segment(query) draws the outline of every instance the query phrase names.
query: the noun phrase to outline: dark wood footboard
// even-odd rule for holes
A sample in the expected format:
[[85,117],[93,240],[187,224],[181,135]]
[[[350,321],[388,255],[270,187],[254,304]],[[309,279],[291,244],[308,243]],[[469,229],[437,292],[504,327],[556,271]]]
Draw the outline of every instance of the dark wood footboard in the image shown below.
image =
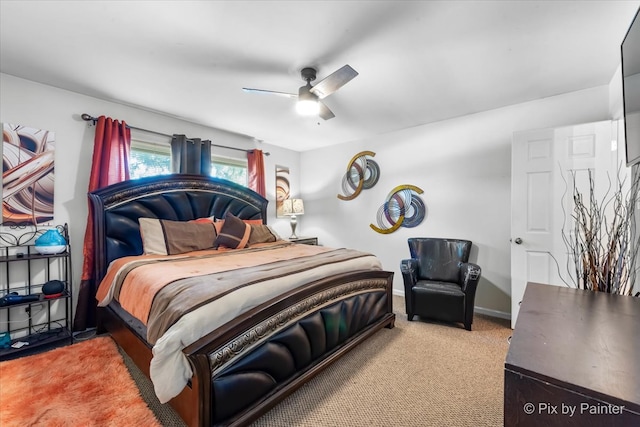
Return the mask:
[[[184,351],[194,371],[190,384],[170,403],[189,426],[234,425],[246,425],[266,412],[343,355],[383,327],[393,328],[395,320],[392,307],[392,272],[378,271],[357,271],[319,280],[301,290],[292,291],[253,309],[187,347]],[[151,347],[108,307],[100,312],[101,324],[148,377]],[[267,376],[278,380],[263,381],[259,375],[250,375],[255,381],[238,380],[239,372],[251,372],[252,368],[257,371],[277,369],[277,374]],[[286,345],[292,360],[282,360],[278,352],[271,351],[275,343],[279,347]],[[246,393],[257,388],[261,389],[259,395]],[[282,368],[291,365],[296,369]]]

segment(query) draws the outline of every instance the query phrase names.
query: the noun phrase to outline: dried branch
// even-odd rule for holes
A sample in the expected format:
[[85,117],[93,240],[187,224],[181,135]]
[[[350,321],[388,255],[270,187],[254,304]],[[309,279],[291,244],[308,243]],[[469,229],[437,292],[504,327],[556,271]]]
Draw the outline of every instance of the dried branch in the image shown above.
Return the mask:
[[[626,179],[620,179],[620,169],[614,186],[609,177],[609,187],[600,201],[597,196],[592,171],[588,170],[589,188],[588,201],[585,205],[585,197],[578,189],[576,183],[576,173],[572,172],[572,185],[573,211],[570,216],[573,222],[573,236],[567,236],[563,226],[562,237],[568,251],[567,269],[574,284],[577,288],[624,295],[632,295],[637,270],[636,263],[640,242],[635,223],[635,207],[638,200],[638,192],[640,184],[640,174],[634,175],[630,188],[626,190]],[[565,179],[565,185],[569,185]]]

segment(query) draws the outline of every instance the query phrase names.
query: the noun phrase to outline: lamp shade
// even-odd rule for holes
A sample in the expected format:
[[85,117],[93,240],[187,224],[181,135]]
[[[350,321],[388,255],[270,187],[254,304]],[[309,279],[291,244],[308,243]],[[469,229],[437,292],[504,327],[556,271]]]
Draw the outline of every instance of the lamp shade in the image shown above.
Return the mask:
[[283,201],[283,214],[290,216],[296,215],[300,215],[304,214],[304,205],[302,199],[287,199]]

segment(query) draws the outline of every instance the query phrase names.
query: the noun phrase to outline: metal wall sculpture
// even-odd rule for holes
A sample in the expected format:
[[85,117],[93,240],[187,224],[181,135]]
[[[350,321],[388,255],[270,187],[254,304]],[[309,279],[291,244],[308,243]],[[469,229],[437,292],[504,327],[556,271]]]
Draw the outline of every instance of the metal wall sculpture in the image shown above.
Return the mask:
[[370,227],[375,231],[382,234],[389,234],[402,227],[412,228],[420,224],[424,219],[426,215],[426,208],[424,202],[418,195],[423,193],[423,190],[416,186],[410,185],[401,185],[394,188],[389,194],[386,201],[378,210],[377,219],[378,226],[370,223]]
[[352,200],[358,196],[363,189],[370,189],[377,183],[380,175],[380,170],[378,164],[367,156],[373,157],[376,153],[369,151],[362,151],[354,156],[349,163],[345,174],[342,180],[342,188],[344,195],[339,194],[337,197],[342,200]]
[[282,166],[276,166],[276,174],[275,178],[276,182],[276,217],[278,218],[285,217],[283,210],[283,201],[290,197],[290,189],[289,168]]
[[53,220],[54,212],[54,174],[55,136],[54,132],[13,124],[3,124],[3,142],[2,147],[3,169],[2,202],[2,222],[8,224],[43,224]]

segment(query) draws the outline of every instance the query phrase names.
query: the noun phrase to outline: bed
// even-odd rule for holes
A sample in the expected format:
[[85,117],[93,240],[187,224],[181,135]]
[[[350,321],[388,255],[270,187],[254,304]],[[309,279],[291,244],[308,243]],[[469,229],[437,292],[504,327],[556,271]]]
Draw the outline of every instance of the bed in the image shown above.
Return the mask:
[[[393,328],[395,319],[392,308],[392,272],[384,271],[374,256],[347,249],[314,247],[279,240],[254,244],[244,249],[223,249],[161,255],[142,255],[149,242],[141,237],[140,223],[160,220],[184,225],[183,229],[188,231],[191,222],[227,218],[228,225],[239,220],[253,231],[266,229],[267,200],[253,191],[228,181],[194,175],[175,174],[127,181],[89,193],[95,229],[95,274],[98,281],[120,283],[123,289],[137,289],[143,281],[135,274],[139,258],[150,258],[164,267],[198,271],[198,289],[210,290],[232,281],[231,276],[242,278],[242,282],[202,300],[193,307],[162,322],[134,315],[136,298],[149,300],[155,313],[170,311],[167,307],[199,293],[180,281],[179,291],[168,298],[143,296],[146,290],[128,301],[115,298],[115,291],[109,290],[109,298],[104,297],[108,285],[102,284],[101,306],[98,310],[99,332],[108,332],[144,373],[154,382],[154,386],[190,426],[248,425],[343,355],[383,327]],[[174,285],[173,275],[145,262],[139,263]],[[224,271],[223,263],[239,266],[232,272]],[[168,389],[156,385],[167,383]],[[190,284],[196,279],[184,278]]]

